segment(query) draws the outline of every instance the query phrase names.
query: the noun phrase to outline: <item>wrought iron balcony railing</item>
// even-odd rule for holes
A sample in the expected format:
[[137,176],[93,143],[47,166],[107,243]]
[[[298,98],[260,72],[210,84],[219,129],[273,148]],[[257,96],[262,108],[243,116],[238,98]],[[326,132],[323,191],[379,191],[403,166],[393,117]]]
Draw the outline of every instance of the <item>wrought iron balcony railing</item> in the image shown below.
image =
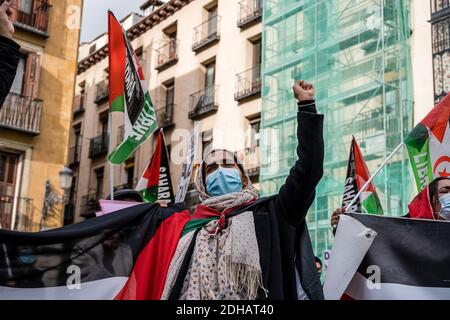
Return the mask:
[[19,198],[6,195],[0,195],[0,223],[1,229],[19,231],[26,232],[36,231],[38,230],[33,228],[38,226],[34,222],[34,213],[33,200],[26,198]]
[[178,54],[179,40],[173,39],[169,39],[171,40],[166,41],[161,47],[156,50],[157,52],[157,65],[155,69],[159,71],[162,71],[177,63],[178,59]]
[[85,109],[86,95],[84,94],[79,94],[81,95],[76,95],[74,98],[73,113],[74,117],[79,115],[85,112],[86,107]]
[[216,15],[194,28],[194,36],[192,50],[197,53],[206,48],[212,45],[220,40],[220,23],[221,17]]
[[102,104],[103,103],[108,100],[109,96],[109,82],[105,80],[97,84],[96,89],[96,97],[94,102],[98,105]]
[[100,207],[99,200],[103,198],[103,194],[101,193],[93,192],[86,195],[81,198],[80,213],[81,217],[89,217],[93,216],[96,212],[100,211]]
[[239,15],[238,19],[237,24],[239,28],[244,28],[261,21],[263,11],[262,0],[244,0],[239,3],[239,11],[238,15]]
[[189,119],[193,120],[217,111],[218,110],[217,99],[218,90],[218,86],[211,86],[195,93],[190,96],[190,104],[189,115],[188,113]]
[[32,1],[14,0],[14,3],[12,7],[12,18],[16,27],[28,30],[42,35],[47,36],[49,17],[51,6],[47,0],[36,0]]
[[42,100],[35,99],[12,93],[9,93],[5,100],[3,106],[0,110],[0,127],[4,127],[12,130],[16,130],[34,135],[38,135],[40,132],[40,127],[43,104]]
[[109,138],[108,134],[102,134],[90,140],[89,158],[91,159],[107,154],[108,150],[108,144]]
[[235,100],[238,101],[260,94],[261,90],[261,82],[262,84],[261,75],[261,65],[258,65],[245,71],[236,75],[236,83]]

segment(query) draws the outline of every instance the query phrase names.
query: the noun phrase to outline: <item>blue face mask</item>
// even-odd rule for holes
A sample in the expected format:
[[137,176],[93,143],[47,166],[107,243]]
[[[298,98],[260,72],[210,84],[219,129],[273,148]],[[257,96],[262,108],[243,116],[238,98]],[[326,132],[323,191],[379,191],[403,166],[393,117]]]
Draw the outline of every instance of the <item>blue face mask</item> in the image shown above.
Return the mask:
[[243,186],[241,178],[240,171],[236,169],[232,168],[224,168],[220,167],[206,177],[206,190],[210,196],[219,196],[224,195],[229,193],[240,192],[242,191]]
[[447,195],[444,195],[439,198],[441,205],[441,209],[440,216],[444,218],[445,220],[450,221],[450,194],[445,194]]

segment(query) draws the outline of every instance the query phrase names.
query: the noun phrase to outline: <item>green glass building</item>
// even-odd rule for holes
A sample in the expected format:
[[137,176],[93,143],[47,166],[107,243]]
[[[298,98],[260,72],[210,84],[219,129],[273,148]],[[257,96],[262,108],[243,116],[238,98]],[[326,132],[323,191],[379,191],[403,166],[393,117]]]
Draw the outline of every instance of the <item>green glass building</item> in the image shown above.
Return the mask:
[[[296,109],[292,91],[293,80],[304,79],[315,84],[317,105],[320,113],[325,114],[325,174],[317,190],[316,199],[307,217],[315,252],[320,257],[324,249],[331,249],[332,236],[329,218],[334,209],[341,207],[352,134],[358,140],[372,174],[413,128],[413,105],[412,74],[410,50],[410,0],[265,0],[263,22],[263,97],[261,146],[261,189],[264,196],[278,192],[296,158]],[[411,199],[414,190],[406,151],[400,151],[376,178],[375,183],[385,214],[395,216],[407,213],[407,204]]]

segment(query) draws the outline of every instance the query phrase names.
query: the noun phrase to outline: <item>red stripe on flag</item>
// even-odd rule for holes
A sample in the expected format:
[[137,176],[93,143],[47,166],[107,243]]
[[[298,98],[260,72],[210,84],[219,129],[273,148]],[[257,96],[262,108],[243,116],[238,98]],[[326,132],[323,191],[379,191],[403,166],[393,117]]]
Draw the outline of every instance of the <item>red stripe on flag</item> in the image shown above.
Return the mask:
[[150,164],[146,171],[144,175],[144,178],[148,180],[147,184],[147,188],[150,187],[159,185],[160,175],[161,158],[162,152],[162,141],[163,137],[162,136],[163,134],[161,130],[160,130],[158,134],[156,148],[151,160]]
[[168,270],[184,227],[190,218],[190,213],[186,210],[180,213],[177,213],[164,221],[144,249],[139,255],[132,272],[126,284],[119,294],[116,296],[115,300],[159,300],[163,292],[165,282]]
[[120,24],[111,12],[109,12],[108,19],[109,32],[108,33],[108,46],[110,83],[109,86],[109,102],[111,107],[116,99],[124,95],[125,89],[125,75],[126,53],[126,45],[123,30]]
[[[359,190],[361,190],[364,185],[370,178],[370,173],[363,156],[359,146],[355,139],[355,138],[352,140],[355,160],[356,170],[356,178],[358,189]],[[375,187],[373,183],[372,183],[367,187],[366,191],[372,192],[376,192]]]

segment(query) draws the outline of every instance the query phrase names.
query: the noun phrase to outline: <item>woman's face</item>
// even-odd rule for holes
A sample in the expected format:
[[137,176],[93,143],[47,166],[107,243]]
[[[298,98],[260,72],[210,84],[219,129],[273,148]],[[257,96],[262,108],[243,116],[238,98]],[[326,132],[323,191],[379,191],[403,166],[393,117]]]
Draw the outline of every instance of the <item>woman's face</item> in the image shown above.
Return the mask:
[[239,171],[241,176],[243,184],[245,188],[248,184],[246,177],[242,173],[239,167],[232,156],[227,152],[221,151],[217,151],[208,156],[205,162],[205,177],[204,175],[205,182],[208,175],[212,173],[220,167],[227,168],[233,168]]
[[442,208],[439,199],[440,197],[450,193],[450,179],[443,179],[445,180],[440,180],[438,183],[437,190],[437,194],[433,200],[433,211],[436,219],[442,220],[443,219],[439,214]]

